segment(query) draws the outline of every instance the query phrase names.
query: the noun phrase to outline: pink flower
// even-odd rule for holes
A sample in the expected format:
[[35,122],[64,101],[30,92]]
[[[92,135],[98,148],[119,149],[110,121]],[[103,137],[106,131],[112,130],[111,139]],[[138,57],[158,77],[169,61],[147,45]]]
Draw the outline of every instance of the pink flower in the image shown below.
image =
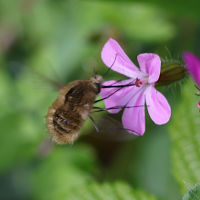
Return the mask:
[[200,86],[200,59],[191,53],[189,52],[187,52],[183,54],[183,58],[186,64],[186,68],[189,73],[198,85]]
[[[183,58],[186,64],[186,68],[189,73],[198,85],[197,87],[195,84],[195,86],[199,91],[200,89],[198,86],[200,86],[200,59],[191,53],[190,52],[186,52],[183,54]],[[198,102],[197,107],[200,108],[200,102],[199,100],[199,104]],[[195,94],[198,96],[200,96],[199,94]],[[200,112],[200,109],[199,108],[199,112]]]
[[[120,111],[124,106],[125,108],[122,118],[122,122],[125,129],[126,129],[131,133],[141,136],[145,133],[145,102],[146,102],[148,111],[151,118],[155,123],[159,125],[167,123],[169,121],[171,114],[171,109],[169,104],[165,97],[159,92],[155,89],[154,84],[158,79],[160,75],[161,65],[161,61],[158,55],[151,53],[145,53],[141,54],[137,57],[140,69],[135,66],[119,45],[114,39],[110,38],[104,46],[101,55],[102,59],[106,66],[111,67],[111,69],[128,77],[129,79],[117,82],[113,80],[104,82],[102,86],[114,86],[123,85],[126,87],[118,87],[102,88],[100,93],[103,98],[105,98],[104,102],[106,107],[110,113],[116,113]],[[113,107],[120,109],[108,109]]]

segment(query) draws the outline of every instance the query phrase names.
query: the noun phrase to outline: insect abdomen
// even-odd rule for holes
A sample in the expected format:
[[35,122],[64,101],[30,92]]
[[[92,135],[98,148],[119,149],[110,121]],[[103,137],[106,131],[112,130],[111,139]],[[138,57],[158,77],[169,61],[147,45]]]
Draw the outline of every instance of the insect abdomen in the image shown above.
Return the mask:
[[[49,130],[49,132],[55,142],[59,144],[72,144],[73,142],[77,137],[81,127],[83,126],[84,121],[79,115],[77,112],[73,112],[71,109],[64,105],[65,106],[62,106],[55,111],[52,117],[50,117],[48,116],[47,122],[48,121],[47,127]],[[51,112],[51,109],[53,110],[54,108],[50,108],[49,112]]]
[[73,112],[72,110],[68,108],[69,109],[64,108],[67,106],[62,106],[56,111],[53,118],[53,122],[57,125],[58,131],[59,131],[64,134],[65,133],[73,134],[73,131],[79,131],[80,129],[79,127],[81,126],[84,120],[81,117],[78,112]]
[[47,129],[49,130],[49,134],[52,136],[52,140],[59,144],[72,144],[77,137],[83,125],[84,121],[88,118],[93,107],[93,104],[97,94],[98,94],[100,86],[97,86],[98,82],[93,78],[86,81],[74,81],[70,83],[65,87],[61,89],[59,97],[55,100],[49,109],[46,120],[47,124]]

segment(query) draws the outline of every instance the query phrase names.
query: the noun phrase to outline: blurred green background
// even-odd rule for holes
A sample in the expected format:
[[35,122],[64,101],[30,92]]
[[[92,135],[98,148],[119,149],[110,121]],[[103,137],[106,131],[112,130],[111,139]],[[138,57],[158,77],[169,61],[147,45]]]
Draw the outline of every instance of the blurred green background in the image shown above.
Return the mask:
[[[171,151],[171,143],[167,128],[168,124],[161,126],[155,126],[146,112],[146,132],[142,138],[128,141],[110,141],[100,140],[91,136],[96,134],[87,122],[77,141],[72,145],[59,146],[49,142],[49,138],[45,126],[45,118],[48,108],[58,95],[58,92],[51,90],[46,81],[42,81],[38,73],[65,84],[77,79],[87,79],[93,76],[93,68],[98,69],[98,74],[103,74],[107,69],[102,62],[100,55],[102,47],[110,37],[116,39],[133,62],[137,64],[136,55],[145,52],[151,52],[159,54],[164,60],[174,58],[180,60],[182,51],[189,50],[200,56],[200,33],[199,20],[200,1],[192,0],[162,1],[158,0],[124,1],[87,1],[65,0],[0,0],[0,131],[0,199],[14,199],[18,200],[33,199],[42,200],[65,199],[68,194],[92,182],[104,183],[120,180],[126,182],[133,188],[139,188],[162,199],[181,199],[182,195],[172,174]],[[172,112],[179,103],[181,86],[168,90],[164,93],[172,108]],[[119,79],[121,76],[111,70],[104,79]],[[115,118],[120,120],[121,112]]]

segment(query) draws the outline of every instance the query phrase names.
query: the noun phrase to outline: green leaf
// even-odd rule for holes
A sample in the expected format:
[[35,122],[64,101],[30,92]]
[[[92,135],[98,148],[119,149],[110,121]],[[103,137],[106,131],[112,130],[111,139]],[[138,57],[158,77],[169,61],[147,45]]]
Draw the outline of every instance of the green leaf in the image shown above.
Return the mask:
[[196,183],[194,187],[192,188],[193,189],[189,188],[189,192],[188,193],[184,195],[183,200],[199,200],[200,198],[200,183]]
[[[172,25],[166,18],[165,14],[160,12],[160,9],[150,4],[141,3],[115,2],[104,2],[90,2],[88,4],[86,1],[83,5],[90,10],[93,10],[92,18],[96,20],[96,22],[107,24],[111,24],[115,26],[124,33],[131,38],[144,42],[151,42],[166,41],[174,37],[176,30],[175,26]],[[103,21],[99,21],[100,18]]]
[[93,181],[92,173],[96,166],[94,150],[86,145],[79,145],[75,144],[72,146],[55,146],[55,147],[51,155],[41,160],[36,167],[32,170],[31,175],[31,186],[33,193],[34,199],[51,200],[57,199],[62,199],[61,196],[65,196],[73,189],[77,187],[81,187],[89,181]]
[[[176,0],[175,2],[172,0],[165,1],[155,0],[141,0],[138,2],[143,3],[153,4],[164,9],[165,12],[167,12],[171,13],[175,16],[182,16],[186,17],[187,16],[191,18],[195,18],[199,20],[200,20],[199,10],[200,4],[200,2],[195,0],[183,0],[185,1],[180,0]],[[134,3],[139,1],[133,0],[126,0],[122,3],[130,3],[128,2]],[[111,2],[116,2],[116,0],[111,0]],[[122,2],[122,1],[117,0],[120,2]],[[101,1],[102,3],[102,0]]]
[[112,183],[102,183],[104,184],[94,183],[88,184],[88,185],[77,189],[70,192],[65,199],[68,200],[103,200],[152,200],[157,200],[154,196],[147,193],[141,190],[132,188],[126,183],[119,181],[118,182]]
[[184,179],[188,185],[193,185],[200,180],[200,136],[199,132],[200,122],[200,114],[197,107],[198,99],[195,95],[196,89],[191,81],[190,81],[184,86],[183,91],[182,99],[174,113],[172,110],[172,116],[171,123],[169,129],[170,135],[172,142],[172,155],[173,173],[178,183],[183,194],[188,191],[183,182]]
[[[42,127],[44,122],[43,122],[41,117],[36,114],[36,106],[34,106],[32,111],[28,105],[31,99],[31,93],[32,97],[36,96],[31,90],[26,87],[27,90],[22,92],[23,96],[20,95],[19,81],[12,80],[3,68],[1,68],[0,72],[2,76],[0,82],[1,87],[0,90],[0,95],[3,97],[0,103],[0,111],[1,109],[0,118],[0,125],[1,129],[0,140],[0,151],[2,152],[0,155],[0,174],[4,173],[10,169],[14,168],[14,166],[20,162],[30,159],[35,155],[35,151],[37,146],[40,142],[42,137],[44,137],[44,131]],[[28,86],[25,82],[22,86]],[[26,102],[25,97],[28,97]]]

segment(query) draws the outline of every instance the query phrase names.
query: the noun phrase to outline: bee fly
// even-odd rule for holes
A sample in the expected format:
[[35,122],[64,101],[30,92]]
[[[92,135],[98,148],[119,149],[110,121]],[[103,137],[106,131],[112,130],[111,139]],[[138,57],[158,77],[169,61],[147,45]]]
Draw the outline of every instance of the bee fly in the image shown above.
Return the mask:
[[[58,144],[72,144],[75,139],[77,138],[80,131],[86,119],[90,118],[94,125],[97,131],[100,132],[91,115],[92,109],[98,109],[97,112],[105,110],[109,109],[95,107],[94,108],[93,104],[104,99],[109,98],[112,94],[105,98],[100,100],[95,101],[96,97],[100,92],[101,88],[102,88],[103,78],[104,75],[106,75],[113,65],[116,59],[116,58],[111,66],[103,76],[98,75],[96,75],[92,78],[88,80],[83,81],[79,80],[76,80],[61,88],[59,97],[57,98],[49,108],[48,113],[46,119],[47,128],[52,138],[52,140]],[[117,91],[123,87],[135,85],[133,84],[128,84],[130,85],[110,86],[112,87],[118,87]],[[119,109],[117,107],[109,108],[110,109]],[[104,87],[110,87],[108,86],[103,86]]]
[[49,109],[46,119],[47,124],[47,128],[54,141],[59,144],[68,144],[66,143],[72,144],[77,137],[82,127],[85,120],[89,117],[91,117],[90,114],[93,107],[94,102],[100,90],[103,80],[102,76],[96,75],[95,77],[88,80],[84,81],[77,80],[70,83],[66,86],[61,89],[59,97],[55,100]]

